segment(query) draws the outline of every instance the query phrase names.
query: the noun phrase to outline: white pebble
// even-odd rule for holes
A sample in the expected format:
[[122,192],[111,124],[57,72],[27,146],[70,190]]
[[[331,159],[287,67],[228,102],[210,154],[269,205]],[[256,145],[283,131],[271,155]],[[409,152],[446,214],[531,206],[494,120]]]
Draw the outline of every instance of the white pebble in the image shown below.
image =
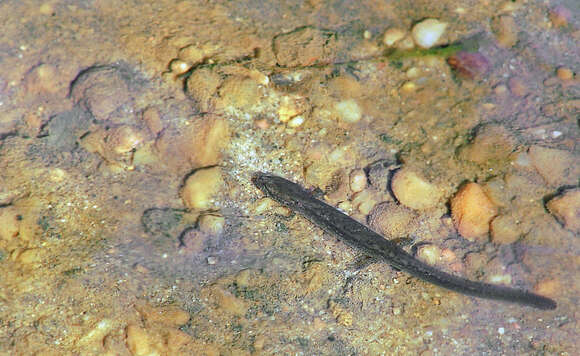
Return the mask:
[[300,115],[298,115],[288,121],[287,126],[291,128],[295,128],[301,126],[304,122],[305,121],[304,116]]
[[405,37],[406,33],[402,29],[394,28],[389,28],[384,34],[383,39],[383,43],[388,46],[390,47]]
[[415,25],[412,30],[412,36],[415,43],[419,46],[423,48],[430,48],[435,45],[440,38],[443,34],[448,24],[440,21],[436,19],[427,19]]
[[365,172],[361,169],[356,169],[358,170],[353,170],[350,174],[349,184],[352,192],[359,192],[365,189],[367,185],[367,180]]
[[361,119],[362,115],[362,111],[360,107],[356,101],[352,99],[347,99],[349,100],[344,100],[335,104],[334,108],[336,112],[342,121],[349,123],[356,123]]

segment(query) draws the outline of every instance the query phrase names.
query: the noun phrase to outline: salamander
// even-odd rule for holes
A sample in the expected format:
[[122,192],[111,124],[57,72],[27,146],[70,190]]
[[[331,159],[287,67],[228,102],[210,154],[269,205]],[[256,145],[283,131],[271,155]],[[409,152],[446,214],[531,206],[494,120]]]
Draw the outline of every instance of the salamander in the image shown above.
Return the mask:
[[408,273],[417,278],[458,293],[477,297],[521,304],[545,310],[555,309],[557,305],[555,301],[546,297],[523,290],[502,286],[468,280],[436,269],[418,260],[397,245],[345,214],[315,197],[299,185],[284,178],[264,173],[255,173],[252,178],[253,184],[269,197],[301,215],[325,231],[336,236],[348,245],[363,252],[368,255],[386,262],[395,268]]

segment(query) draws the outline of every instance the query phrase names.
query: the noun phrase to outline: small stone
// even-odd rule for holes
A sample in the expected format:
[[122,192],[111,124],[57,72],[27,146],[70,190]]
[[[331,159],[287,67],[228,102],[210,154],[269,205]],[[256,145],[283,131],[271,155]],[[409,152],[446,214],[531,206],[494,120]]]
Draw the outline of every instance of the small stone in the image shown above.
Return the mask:
[[225,223],[225,219],[223,216],[207,214],[208,215],[203,215],[199,217],[198,222],[199,227],[200,231],[214,235],[218,235],[222,233],[224,229]]
[[211,256],[207,258],[207,261],[208,265],[215,265],[217,262],[218,261],[216,257],[212,256]]
[[39,7],[39,13],[46,16],[54,15],[54,5],[48,2],[46,2]]
[[150,107],[144,110],[142,114],[142,119],[145,124],[153,135],[158,135],[163,129],[163,127],[158,109],[154,107]]
[[517,141],[513,135],[503,126],[490,124],[481,126],[477,129],[475,137],[472,142],[462,148],[460,152],[460,157],[478,164],[482,165],[490,162],[494,163],[499,160],[506,159],[515,149]]
[[495,284],[511,285],[512,281],[512,279],[511,275],[503,273],[504,274],[500,273],[501,274],[492,274],[486,277],[486,280],[488,283]]
[[23,264],[32,264],[39,263],[42,259],[41,249],[35,248],[28,248],[30,249],[26,249],[19,253],[18,257],[15,259],[19,262]]
[[409,50],[415,48],[415,43],[411,34],[407,34],[404,38],[395,43],[395,47],[400,50],[404,51]]
[[259,352],[263,349],[266,342],[266,337],[262,335],[258,335],[254,340],[253,346],[255,350]]
[[368,223],[371,228],[384,236],[392,238],[396,238],[408,235],[409,230],[413,228],[413,222],[416,218],[416,214],[411,209],[393,202],[383,202],[374,207],[368,217]]
[[521,79],[517,77],[513,77],[509,79],[508,84],[509,89],[512,94],[518,97],[523,97],[528,94],[528,89],[527,87]]
[[348,99],[335,103],[334,109],[338,116],[343,122],[350,123],[356,123],[361,119],[362,115],[362,110],[358,104],[354,99]]
[[510,48],[514,46],[518,41],[518,33],[519,29],[513,17],[505,15],[504,16],[500,16],[495,19],[492,24],[492,27],[499,45],[504,48]]
[[9,241],[18,236],[20,228],[22,217],[18,209],[12,206],[5,207],[0,207],[0,239]]
[[202,49],[194,45],[189,45],[184,47],[179,50],[178,57],[182,61],[190,63],[193,65],[198,64],[204,60],[204,56],[206,55]]
[[251,280],[252,274],[250,269],[244,269],[236,274],[235,281],[237,287],[241,288],[245,288],[249,286]]
[[460,189],[451,200],[451,211],[453,220],[456,228],[463,237],[469,240],[476,240],[486,241],[489,230],[491,220],[497,215],[497,209],[486,195],[484,191],[480,185],[476,183],[468,183],[461,187]]
[[426,48],[430,48],[436,44],[444,33],[446,28],[449,25],[436,19],[426,19],[415,25],[412,30],[412,36],[414,41],[419,47]]
[[405,94],[409,94],[415,92],[417,89],[417,85],[412,81],[408,81],[404,83],[400,88],[401,93]]
[[217,92],[218,87],[222,84],[222,79],[220,75],[214,71],[208,68],[201,68],[194,71],[189,77],[186,82],[186,94],[195,101],[201,110],[205,112],[210,111],[213,105],[213,99]]
[[377,203],[373,196],[369,190],[364,190],[354,194],[352,201],[352,206],[356,208],[360,213],[364,215],[368,215]]
[[353,317],[352,313],[347,310],[342,306],[334,301],[330,301],[329,304],[330,311],[337,321],[338,324],[345,326],[351,326],[353,322]]
[[534,287],[534,292],[547,297],[556,297],[562,293],[562,286],[560,282],[556,279],[544,279],[537,283]]
[[352,171],[351,171],[349,179],[349,185],[352,192],[359,192],[363,190],[367,187],[367,178],[365,172],[361,169],[357,169]]
[[554,27],[558,28],[559,27],[566,27],[572,17],[572,12],[567,8],[562,5],[558,5],[551,9],[549,14],[549,18],[552,23]]
[[434,185],[413,171],[407,168],[403,168],[394,174],[391,184],[391,188],[396,198],[402,204],[413,209],[422,210],[428,209],[436,206],[441,198],[442,195],[440,190]]
[[482,54],[478,52],[473,53],[464,51],[459,51],[447,59],[448,64],[454,69],[458,76],[467,79],[480,79],[485,77],[491,66],[489,60]]
[[105,145],[105,149],[108,150],[114,154],[123,154],[128,153],[134,150],[138,145],[142,143],[143,139],[143,135],[135,128],[130,126],[123,125],[109,131],[106,141]]
[[170,62],[169,67],[170,71],[175,74],[178,75],[185,73],[190,69],[190,65],[186,62],[180,59],[174,59]]
[[386,46],[391,47],[406,36],[406,31],[403,30],[398,28],[391,28],[387,30],[386,30],[383,36],[383,42]]
[[26,75],[24,80],[24,84],[27,92],[31,94],[49,94],[57,92],[60,88],[59,87],[58,74],[55,66],[48,64],[40,64],[29,71]]
[[212,291],[212,296],[215,301],[220,309],[226,313],[238,316],[242,316],[247,312],[248,306],[245,301],[241,299],[236,297],[229,292],[222,289],[218,287],[214,287]]
[[151,338],[145,329],[137,325],[133,324],[129,324],[126,329],[126,345],[130,352],[134,355],[148,355],[155,351],[151,348]]
[[560,80],[564,81],[568,81],[574,78],[574,73],[571,69],[564,67],[559,67],[557,70],[557,76]]
[[331,63],[334,59],[336,55],[337,37],[335,32],[321,29],[310,26],[296,28],[288,33],[284,33],[274,36],[272,45],[277,64],[283,67],[303,67],[321,64]]
[[230,77],[223,82],[219,88],[218,91],[220,99],[220,107],[248,111],[261,102],[261,92],[259,84],[254,80],[248,77],[235,75]]
[[517,221],[510,215],[500,215],[493,219],[490,226],[491,238],[492,242],[496,243],[505,244],[510,244],[515,242],[521,237],[522,233]]
[[290,128],[296,128],[302,125],[305,121],[305,120],[304,116],[300,115],[294,117],[288,121],[287,126]]
[[430,265],[435,265],[439,260],[441,256],[441,251],[438,246],[429,244],[430,245],[423,245],[418,248],[417,253],[417,257],[422,261]]
[[146,321],[152,323],[157,323],[171,327],[179,327],[186,324],[189,321],[190,317],[189,313],[175,305],[170,305],[155,307],[143,302],[137,302],[134,307],[145,320]]
[[561,223],[563,224],[565,228],[577,234],[580,233],[580,188],[570,190],[566,191],[562,194],[550,200],[546,205],[551,214]]
[[131,102],[131,90],[129,85],[131,82],[132,74],[130,69],[122,66],[105,65],[107,66],[95,66],[84,70],[72,81],[70,92],[70,96],[74,103],[86,109],[98,120],[109,120],[114,112],[123,106],[129,106]]
[[500,84],[495,87],[494,88],[494,93],[499,96],[503,97],[508,91],[508,90],[507,86],[503,84]]
[[548,184],[552,186],[556,186],[569,185],[573,186],[577,184],[580,173],[580,158],[567,151],[535,145],[529,148],[528,154],[531,164]]
[[191,209],[209,209],[213,203],[213,198],[224,184],[220,167],[213,167],[211,168],[203,168],[196,171],[188,177],[181,191],[181,196],[185,205],[186,206]]
[[258,199],[253,205],[253,210],[254,214],[259,215],[261,215],[268,212],[275,207],[278,203],[272,199],[267,197],[265,197]]
[[284,123],[288,122],[291,119],[303,113],[307,110],[307,104],[305,98],[298,96],[292,95],[294,96],[283,96],[280,100],[280,105],[278,111],[278,116],[280,121]]

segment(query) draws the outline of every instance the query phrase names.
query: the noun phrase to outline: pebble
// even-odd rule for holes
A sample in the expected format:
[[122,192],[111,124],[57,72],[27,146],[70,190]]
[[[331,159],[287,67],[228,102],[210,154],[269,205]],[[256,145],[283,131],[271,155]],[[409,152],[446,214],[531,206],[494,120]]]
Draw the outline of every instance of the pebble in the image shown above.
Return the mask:
[[354,195],[352,199],[352,206],[356,208],[358,211],[364,215],[368,215],[377,203],[377,202],[369,190],[362,190]]
[[251,279],[253,275],[252,271],[249,269],[244,269],[237,273],[235,277],[235,282],[237,287],[242,288],[246,288],[250,285]]
[[491,238],[492,242],[502,244],[510,244],[515,242],[519,239],[522,234],[522,232],[516,220],[512,216],[508,215],[500,215],[493,219],[490,226]]
[[455,71],[459,77],[470,79],[479,79],[484,78],[489,71],[491,67],[489,60],[482,54],[478,52],[473,53],[464,51],[459,51],[448,58],[447,62]]
[[114,112],[124,105],[130,104],[131,98],[131,91],[129,85],[133,76],[129,69],[122,66],[110,65],[104,66],[96,66],[83,70],[74,80],[71,85],[70,96],[74,102],[89,111],[97,120],[108,120]]
[[29,71],[24,78],[24,83],[27,93],[32,94],[49,94],[57,92],[60,89],[57,70],[55,66],[48,64],[40,64]]
[[261,91],[258,82],[248,77],[234,75],[225,80],[218,89],[220,107],[234,109],[244,111],[248,111],[253,109],[253,107],[261,103]]
[[216,286],[212,288],[211,294],[213,298],[217,304],[220,309],[226,313],[231,314],[237,316],[243,316],[247,312],[248,306],[245,301],[241,299],[236,297],[229,292],[222,289]]
[[216,94],[218,87],[222,84],[222,79],[220,75],[214,71],[208,68],[202,68],[194,71],[189,77],[186,82],[186,94],[195,101],[202,112],[210,111],[213,105],[212,100]]
[[413,222],[416,218],[416,214],[411,209],[393,202],[384,202],[375,206],[368,216],[368,223],[371,228],[384,236],[394,238],[402,237],[408,235],[410,228],[413,228]]
[[289,122],[293,118],[303,113],[307,110],[307,105],[306,101],[304,97],[298,96],[292,95],[294,96],[283,96],[280,100],[280,105],[278,111],[278,117],[280,121],[284,123]]
[[446,28],[449,25],[436,19],[425,19],[414,26],[411,33],[414,41],[419,47],[426,48],[430,48],[434,46],[439,40],[444,33]]
[[151,133],[156,136],[163,130],[163,123],[162,125],[160,114],[158,109],[154,107],[149,107],[143,111],[141,118]]
[[20,213],[18,209],[12,206],[0,207],[0,239],[9,241],[18,236],[21,222],[22,218]]
[[441,256],[441,251],[439,247],[435,245],[429,244],[427,245],[423,245],[418,248],[417,253],[417,257],[424,262],[430,265],[435,265],[439,260]]
[[577,234],[580,233],[580,188],[570,190],[566,191],[562,194],[550,200],[546,205],[549,211],[559,222],[563,224],[565,228]]
[[186,207],[193,209],[209,209],[213,203],[213,198],[220,189],[224,183],[220,167],[213,167],[211,168],[203,168],[196,171],[188,177],[181,191],[181,196]]
[[383,42],[386,46],[391,47],[406,36],[407,35],[406,31],[403,30],[398,28],[388,28],[390,29],[386,30],[383,36]]
[[578,177],[580,176],[580,159],[567,151],[535,145],[529,148],[528,154],[531,164],[547,183],[552,186],[556,186],[569,185],[573,186],[577,184]]
[[434,185],[410,169],[404,168],[396,172],[391,183],[391,188],[398,201],[402,204],[413,209],[422,210],[428,209],[436,206],[441,198],[442,194],[438,187]]
[[362,117],[362,110],[358,104],[354,99],[348,99],[335,103],[334,109],[338,116],[343,122],[350,123],[355,123],[359,121]]
[[330,311],[336,320],[339,325],[347,326],[347,327],[352,325],[353,321],[353,316],[351,312],[347,310],[341,305],[333,301],[329,301],[329,307]]
[[129,324],[126,329],[126,345],[130,352],[134,355],[153,355],[158,354],[156,350],[153,349],[151,345],[152,341],[151,337],[145,329],[135,324]]
[[487,241],[487,235],[489,231],[491,221],[497,214],[497,209],[489,199],[480,185],[476,183],[469,183],[462,186],[456,194],[451,200],[451,212],[455,227],[462,236],[470,241],[477,240],[484,242]]
[[13,259],[23,264],[33,264],[41,262],[42,258],[42,256],[41,249],[37,248],[29,248],[27,249],[22,250],[16,255],[18,256],[13,256]]
[[144,302],[137,302],[134,307],[136,309],[146,322],[162,324],[163,326],[178,327],[184,325],[189,321],[190,317],[189,313],[182,309],[174,305],[168,305],[156,307],[150,305]]
[[554,27],[558,28],[561,27],[566,27],[572,17],[572,12],[567,8],[561,5],[557,5],[552,9],[549,14],[549,18]]
[[133,151],[144,139],[143,135],[135,127],[124,125],[110,130],[105,141],[105,149],[116,154],[124,154]]
[[367,187],[367,178],[365,172],[361,169],[357,169],[350,172],[349,181],[349,186],[351,191],[357,193],[355,192],[359,192],[363,190]]
[[417,87],[417,85],[412,81],[408,81],[404,83],[400,88],[401,93],[406,94],[410,94],[416,91]]
[[198,220],[199,229],[203,232],[215,235],[219,235],[223,232],[225,224],[225,219],[223,216],[210,214],[201,215]]
[[504,84],[500,84],[495,87],[494,88],[494,93],[497,95],[502,97],[505,96],[508,91],[508,89],[506,85]]
[[336,56],[337,37],[335,32],[307,26],[308,27],[300,27],[289,32],[276,35],[273,40],[272,47],[278,65],[285,67],[304,67],[332,62]]
[[556,279],[549,278],[539,281],[534,287],[534,292],[544,296],[551,297],[556,297],[562,294],[562,286],[560,282]]
[[516,146],[517,142],[513,134],[508,129],[501,125],[490,124],[481,126],[477,129],[475,136],[472,142],[462,148],[460,152],[460,157],[469,161],[479,164],[485,164],[494,161],[505,159],[512,153]]
[[499,46],[505,48],[510,48],[514,46],[518,41],[518,33],[519,29],[513,17],[505,15],[496,18],[492,23],[492,28],[494,32]]
[[294,117],[288,121],[287,126],[290,128],[296,128],[302,125],[305,121],[305,120],[304,116],[300,115]]
[[528,90],[529,91],[527,87],[524,83],[519,77],[513,77],[508,80],[508,86],[510,90],[511,93],[517,97],[523,97],[528,94]]
[[568,81],[574,78],[574,73],[571,69],[564,67],[559,67],[556,72],[558,78],[563,81]]
[[190,68],[190,66],[187,62],[180,59],[174,59],[170,62],[169,67],[170,71],[174,74],[179,75],[186,73]]
[[180,49],[178,54],[178,58],[186,62],[191,63],[191,65],[195,65],[200,63],[208,56],[212,54],[212,50],[208,48],[200,48],[197,46],[192,44],[184,47]]

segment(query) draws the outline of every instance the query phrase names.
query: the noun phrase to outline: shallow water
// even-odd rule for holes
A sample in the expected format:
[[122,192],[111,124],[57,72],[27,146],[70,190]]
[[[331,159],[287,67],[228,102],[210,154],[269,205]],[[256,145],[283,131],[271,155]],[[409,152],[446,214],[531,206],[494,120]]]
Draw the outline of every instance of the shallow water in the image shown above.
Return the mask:
[[[547,3],[537,1],[475,2],[459,6],[453,1],[373,2],[361,5],[346,1],[235,2],[219,1],[94,1],[1,1],[0,6],[0,150],[0,354],[214,355],[573,354],[577,346],[580,251],[579,153],[578,6],[573,0]],[[257,171],[274,173],[300,183],[322,199],[398,243],[409,252],[437,268],[475,280],[530,290],[557,300],[557,310],[548,311],[463,296],[420,281],[381,263],[374,263],[297,215],[264,198],[249,179]],[[435,18],[448,25],[433,49],[412,49],[411,29],[424,18]],[[469,181],[477,183],[483,193],[478,200],[452,203]],[[390,48],[382,39],[386,29],[399,29],[406,37]],[[399,172],[412,172],[413,183],[393,184]],[[457,217],[476,212],[467,226]],[[478,212],[487,203],[492,213]]]

